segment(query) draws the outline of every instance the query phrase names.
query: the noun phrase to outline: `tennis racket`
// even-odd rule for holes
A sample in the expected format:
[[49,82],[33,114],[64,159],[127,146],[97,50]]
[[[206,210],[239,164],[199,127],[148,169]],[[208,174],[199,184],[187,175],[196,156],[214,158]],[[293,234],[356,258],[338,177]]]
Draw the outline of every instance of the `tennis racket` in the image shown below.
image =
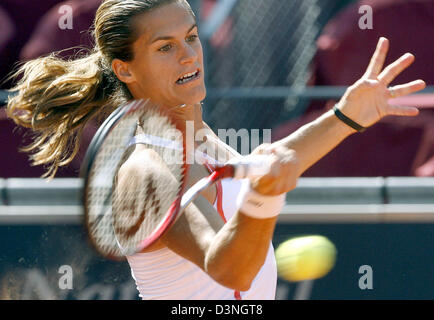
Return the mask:
[[[270,171],[270,156],[263,155],[238,157],[223,165],[217,166],[215,171],[186,190],[186,182],[190,166],[186,162],[187,157],[185,135],[174,123],[167,112],[148,100],[134,100],[118,108],[104,121],[89,145],[81,170],[81,175],[84,180],[83,197],[85,224],[88,235],[95,249],[107,259],[120,260],[127,256],[141,251],[155,243],[174,222],[179,214],[205,189],[221,179],[228,178],[241,179],[259,177]],[[140,161],[140,168],[151,173],[146,179],[138,179],[133,175],[129,177],[119,173],[132,158],[137,159],[135,151],[138,144],[144,146],[156,156],[156,161]],[[167,183],[167,179],[163,179],[162,174],[170,174],[173,183]]]

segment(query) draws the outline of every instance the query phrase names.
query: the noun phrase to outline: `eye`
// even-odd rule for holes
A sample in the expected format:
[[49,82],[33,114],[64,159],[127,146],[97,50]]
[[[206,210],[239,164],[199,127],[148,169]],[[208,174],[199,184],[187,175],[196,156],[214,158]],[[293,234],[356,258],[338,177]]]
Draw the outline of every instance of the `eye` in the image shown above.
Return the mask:
[[172,45],[170,44],[168,44],[164,46],[157,50],[163,52],[168,52],[172,47]]
[[187,37],[187,39],[188,42],[193,42],[197,40],[198,39],[198,35],[194,34]]

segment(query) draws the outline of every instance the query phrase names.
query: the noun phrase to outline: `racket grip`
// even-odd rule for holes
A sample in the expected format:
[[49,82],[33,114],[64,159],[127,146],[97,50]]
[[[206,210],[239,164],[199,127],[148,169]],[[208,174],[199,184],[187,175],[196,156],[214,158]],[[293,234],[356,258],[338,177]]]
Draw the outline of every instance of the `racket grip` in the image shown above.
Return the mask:
[[237,157],[230,160],[227,164],[234,166],[234,170],[233,179],[244,179],[248,178],[251,179],[255,178],[260,177],[270,172],[272,159],[272,155],[250,155],[242,157]]

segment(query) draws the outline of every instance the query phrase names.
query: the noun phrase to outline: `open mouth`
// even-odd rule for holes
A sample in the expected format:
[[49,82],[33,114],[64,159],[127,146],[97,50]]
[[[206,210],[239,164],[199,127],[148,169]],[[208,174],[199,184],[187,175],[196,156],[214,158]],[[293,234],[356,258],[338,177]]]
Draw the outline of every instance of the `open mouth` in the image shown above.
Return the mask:
[[186,74],[179,78],[176,82],[178,84],[184,84],[195,80],[199,78],[200,74],[200,72],[201,71],[197,70],[194,72]]

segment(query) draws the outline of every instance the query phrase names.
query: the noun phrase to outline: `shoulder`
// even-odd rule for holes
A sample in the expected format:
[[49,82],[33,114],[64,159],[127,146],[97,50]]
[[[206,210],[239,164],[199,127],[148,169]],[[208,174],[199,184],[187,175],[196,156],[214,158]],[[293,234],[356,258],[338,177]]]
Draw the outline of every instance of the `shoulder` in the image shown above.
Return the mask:
[[[140,169],[143,169],[150,165],[151,165],[155,162],[158,162],[158,154],[154,150],[150,149],[144,149],[139,151],[135,149],[127,155],[120,168],[119,171],[120,174],[132,173]],[[146,166],[144,160],[150,160],[146,162]]]
[[164,179],[164,177],[169,178],[171,177],[171,172],[163,160],[160,156],[155,150],[143,147],[144,148],[136,147],[130,154],[126,156],[126,160],[122,164],[119,169],[118,174],[119,179],[127,179],[131,182],[144,179],[150,177],[155,177],[155,179]]

